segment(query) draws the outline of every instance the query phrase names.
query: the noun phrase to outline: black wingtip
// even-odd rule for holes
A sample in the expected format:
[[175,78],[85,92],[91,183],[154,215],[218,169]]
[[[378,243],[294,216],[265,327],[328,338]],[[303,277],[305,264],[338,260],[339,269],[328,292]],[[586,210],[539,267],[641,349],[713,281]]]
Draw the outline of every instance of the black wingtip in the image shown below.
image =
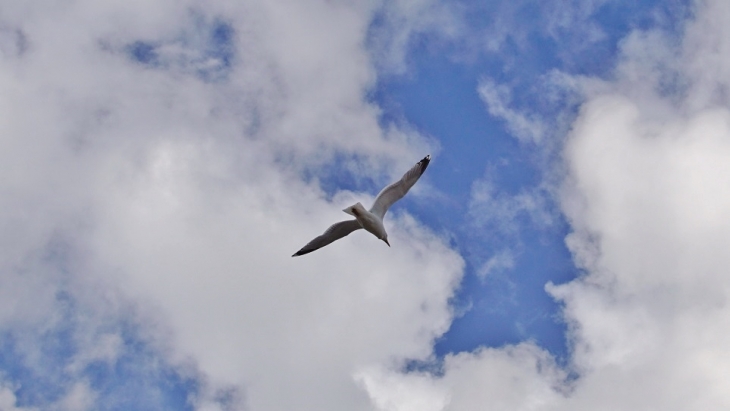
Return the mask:
[[421,160],[420,160],[418,164],[421,165],[421,174],[423,174],[428,166],[430,162],[431,158],[430,154],[426,156]]
[[294,257],[304,255],[312,252],[316,250],[314,249],[307,250],[301,249],[291,256]]

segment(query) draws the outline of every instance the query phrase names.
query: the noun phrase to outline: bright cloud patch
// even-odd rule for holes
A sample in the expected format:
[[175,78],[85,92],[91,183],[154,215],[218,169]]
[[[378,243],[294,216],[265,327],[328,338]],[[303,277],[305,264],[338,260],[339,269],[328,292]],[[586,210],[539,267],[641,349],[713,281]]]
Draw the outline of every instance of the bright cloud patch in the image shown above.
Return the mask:
[[292,260],[291,253],[337,218],[354,199],[366,202],[376,193],[326,192],[310,176],[337,157],[355,163],[339,171],[363,178],[400,172],[430,152],[427,141],[415,133],[379,127],[377,109],[365,100],[375,72],[364,44],[373,10],[315,2],[208,2],[203,12],[191,2],[78,2],[67,4],[16,3],[4,8],[0,34],[0,132],[0,271],[0,408],[78,410],[101,409],[203,409],[207,410],[366,409],[369,400],[352,375],[362,368],[429,357],[433,340],[447,330],[452,315],[448,302],[462,274],[463,261],[445,242],[405,212],[394,208],[388,219],[392,250],[359,233],[314,255]]

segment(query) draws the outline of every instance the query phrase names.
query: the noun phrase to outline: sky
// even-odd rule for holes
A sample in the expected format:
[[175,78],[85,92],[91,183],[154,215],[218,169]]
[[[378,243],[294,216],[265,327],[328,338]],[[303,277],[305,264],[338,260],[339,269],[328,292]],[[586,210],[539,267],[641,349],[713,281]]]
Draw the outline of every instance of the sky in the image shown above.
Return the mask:
[[[474,1],[404,0],[363,2],[307,0],[0,1],[0,411],[61,410],[297,410],[450,411],[473,410],[722,410],[730,408],[730,256],[730,26],[730,3],[723,0]],[[291,259],[291,254],[344,216],[341,210],[359,201],[368,206],[380,190],[430,153],[429,170],[385,218],[391,248],[361,230],[314,253]]]

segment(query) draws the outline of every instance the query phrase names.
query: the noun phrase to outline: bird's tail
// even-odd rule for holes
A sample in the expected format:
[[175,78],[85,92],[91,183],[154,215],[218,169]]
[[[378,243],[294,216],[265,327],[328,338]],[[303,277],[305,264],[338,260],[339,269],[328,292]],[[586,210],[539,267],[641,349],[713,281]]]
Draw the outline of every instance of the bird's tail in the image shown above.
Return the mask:
[[360,213],[361,215],[360,210],[364,210],[364,208],[360,202],[356,203],[356,204],[346,208],[342,211],[357,218]]

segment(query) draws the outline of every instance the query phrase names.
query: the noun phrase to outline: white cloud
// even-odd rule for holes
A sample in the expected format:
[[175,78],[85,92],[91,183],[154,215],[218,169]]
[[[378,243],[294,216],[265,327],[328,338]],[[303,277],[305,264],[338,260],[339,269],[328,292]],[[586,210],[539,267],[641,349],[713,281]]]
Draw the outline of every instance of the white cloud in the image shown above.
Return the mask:
[[67,411],[85,411],[91,409],[95,402],[96,398],[95,394],[87,382],[76,382],[60,402],[60,409]]
[[508,131],[522,142],[539,143],[545,138],[546,130],[546,126],[539,117],[511,107],[511,93],[509,88],[504,85],[498,85],[489,79],[485,79],[479,82],[478,90],[479,96],[486,105],[490,115],[505,121]]
[[[564,303],[572,351],[569,367],[577,373],[577,379],[569,379],[548,362],[537,366],[546,355],[538,349],[524,351],[495,366],[495,358],[467,357],[462,367],[454,367],[447,356],[442,375],[426,380],[450,400],[441,410],[496,409],[527,410],[649,410],[728,409],[730,397],[726,388],[730,366],[726,353],[730,334],[730,262],[726,251],[730,246],[730,224],[726,214],[730,207],[730,110],[724,91],[730,82],[730,54],[722,52],[730,46],[727,22],[730,6],[724,1],[696,2],[696,13],[686,29],[680,48],[675,50],[665,36],[651,32],[635,32],[623,42],[622,59],[613,82],[584,82],[586,99],[567,141],[564,153],[568,173],[560,203],[574,232],[566,239],[577,264],[585,270],[585,276],[564,285],[548,285],[547,290]],[[393,369],[387,378],[408,382],[411,376]],[[376,404],[387,403],[377,386],[370,390]],[[498,358],[505,358],[515,347],[490,350]],[[459,378],[464,384],[451,383]]]
[[9,386],[3,383],[0,383],[0,410],[7,411],[35,411],[37,408],[33,408],[19,407],[17,405],[17,399],[13,389]]
[[449,396],[447,390],[436,381],[427,373],[410,372],[404,379],[398,374],[382,368],[371,368],[360,371],[355,375],[355,379],[361,383],[364,389],[368,391],[374,404],[379,410],[396,411],[440,411],[449,403]]
[[554,363],[548,353],[531,344],[521,344],[500,349],[480,349],[475,352],[445,356],[443,367],[443,376],[435,377],[426,374],[412,373],[403,374],[396,370],[370,370],[360,376],[378,410],[401,411],[418,409],[412,406],[428,398],[428,410],[478,410],[487,409],[499,411],[516,410],[545,410],[562,395],[554,389],[564,380],[565,375]]
[[[0,178],[1,274],[0,330],[21,340],[19,362],[58,385],[65,394],[32,396],[42,407],[92,408],[111,394],[92,391],[86,370],[91,365],[111,367],[132,360],[138,372],[160,377],[165,366],[197,381],[200,391],[189,401],[199,409],[367,409],[369,400],[351,375],[362,368],[431,355],[433,340],[447,329],[452,315],[447,303],[462,273],[462,258],[406,213],[388,214],[392,250],[359,233],[309,256],[293,259],[290,254],[343,215],[342,195],[329,202],[319,186],[300,177],[340,155],[360,161],[362,175],[380,175],[406,169],[426,153],[429,142],[412,132],[378,126],[378,109],[365,98],[376,72],[364,45],[373,10],[349,4],[325,2],[159,2],[4,3],[0,69]],[[211,32],[222,21],[233,29],[233,57],[229,67],[209,55]],[[144,44],[157,60],[132,59],[134,45]],[[68,353],[45,350],[44,344],[72,345]],[[17,391],[5,391],[3,401],[12,406]],[[129,342],[129,323],[138,328],[133,344]],[[213,65],[215,77],[199,75]],[[139,350],[134,344],[147,344],[149,351]]]

